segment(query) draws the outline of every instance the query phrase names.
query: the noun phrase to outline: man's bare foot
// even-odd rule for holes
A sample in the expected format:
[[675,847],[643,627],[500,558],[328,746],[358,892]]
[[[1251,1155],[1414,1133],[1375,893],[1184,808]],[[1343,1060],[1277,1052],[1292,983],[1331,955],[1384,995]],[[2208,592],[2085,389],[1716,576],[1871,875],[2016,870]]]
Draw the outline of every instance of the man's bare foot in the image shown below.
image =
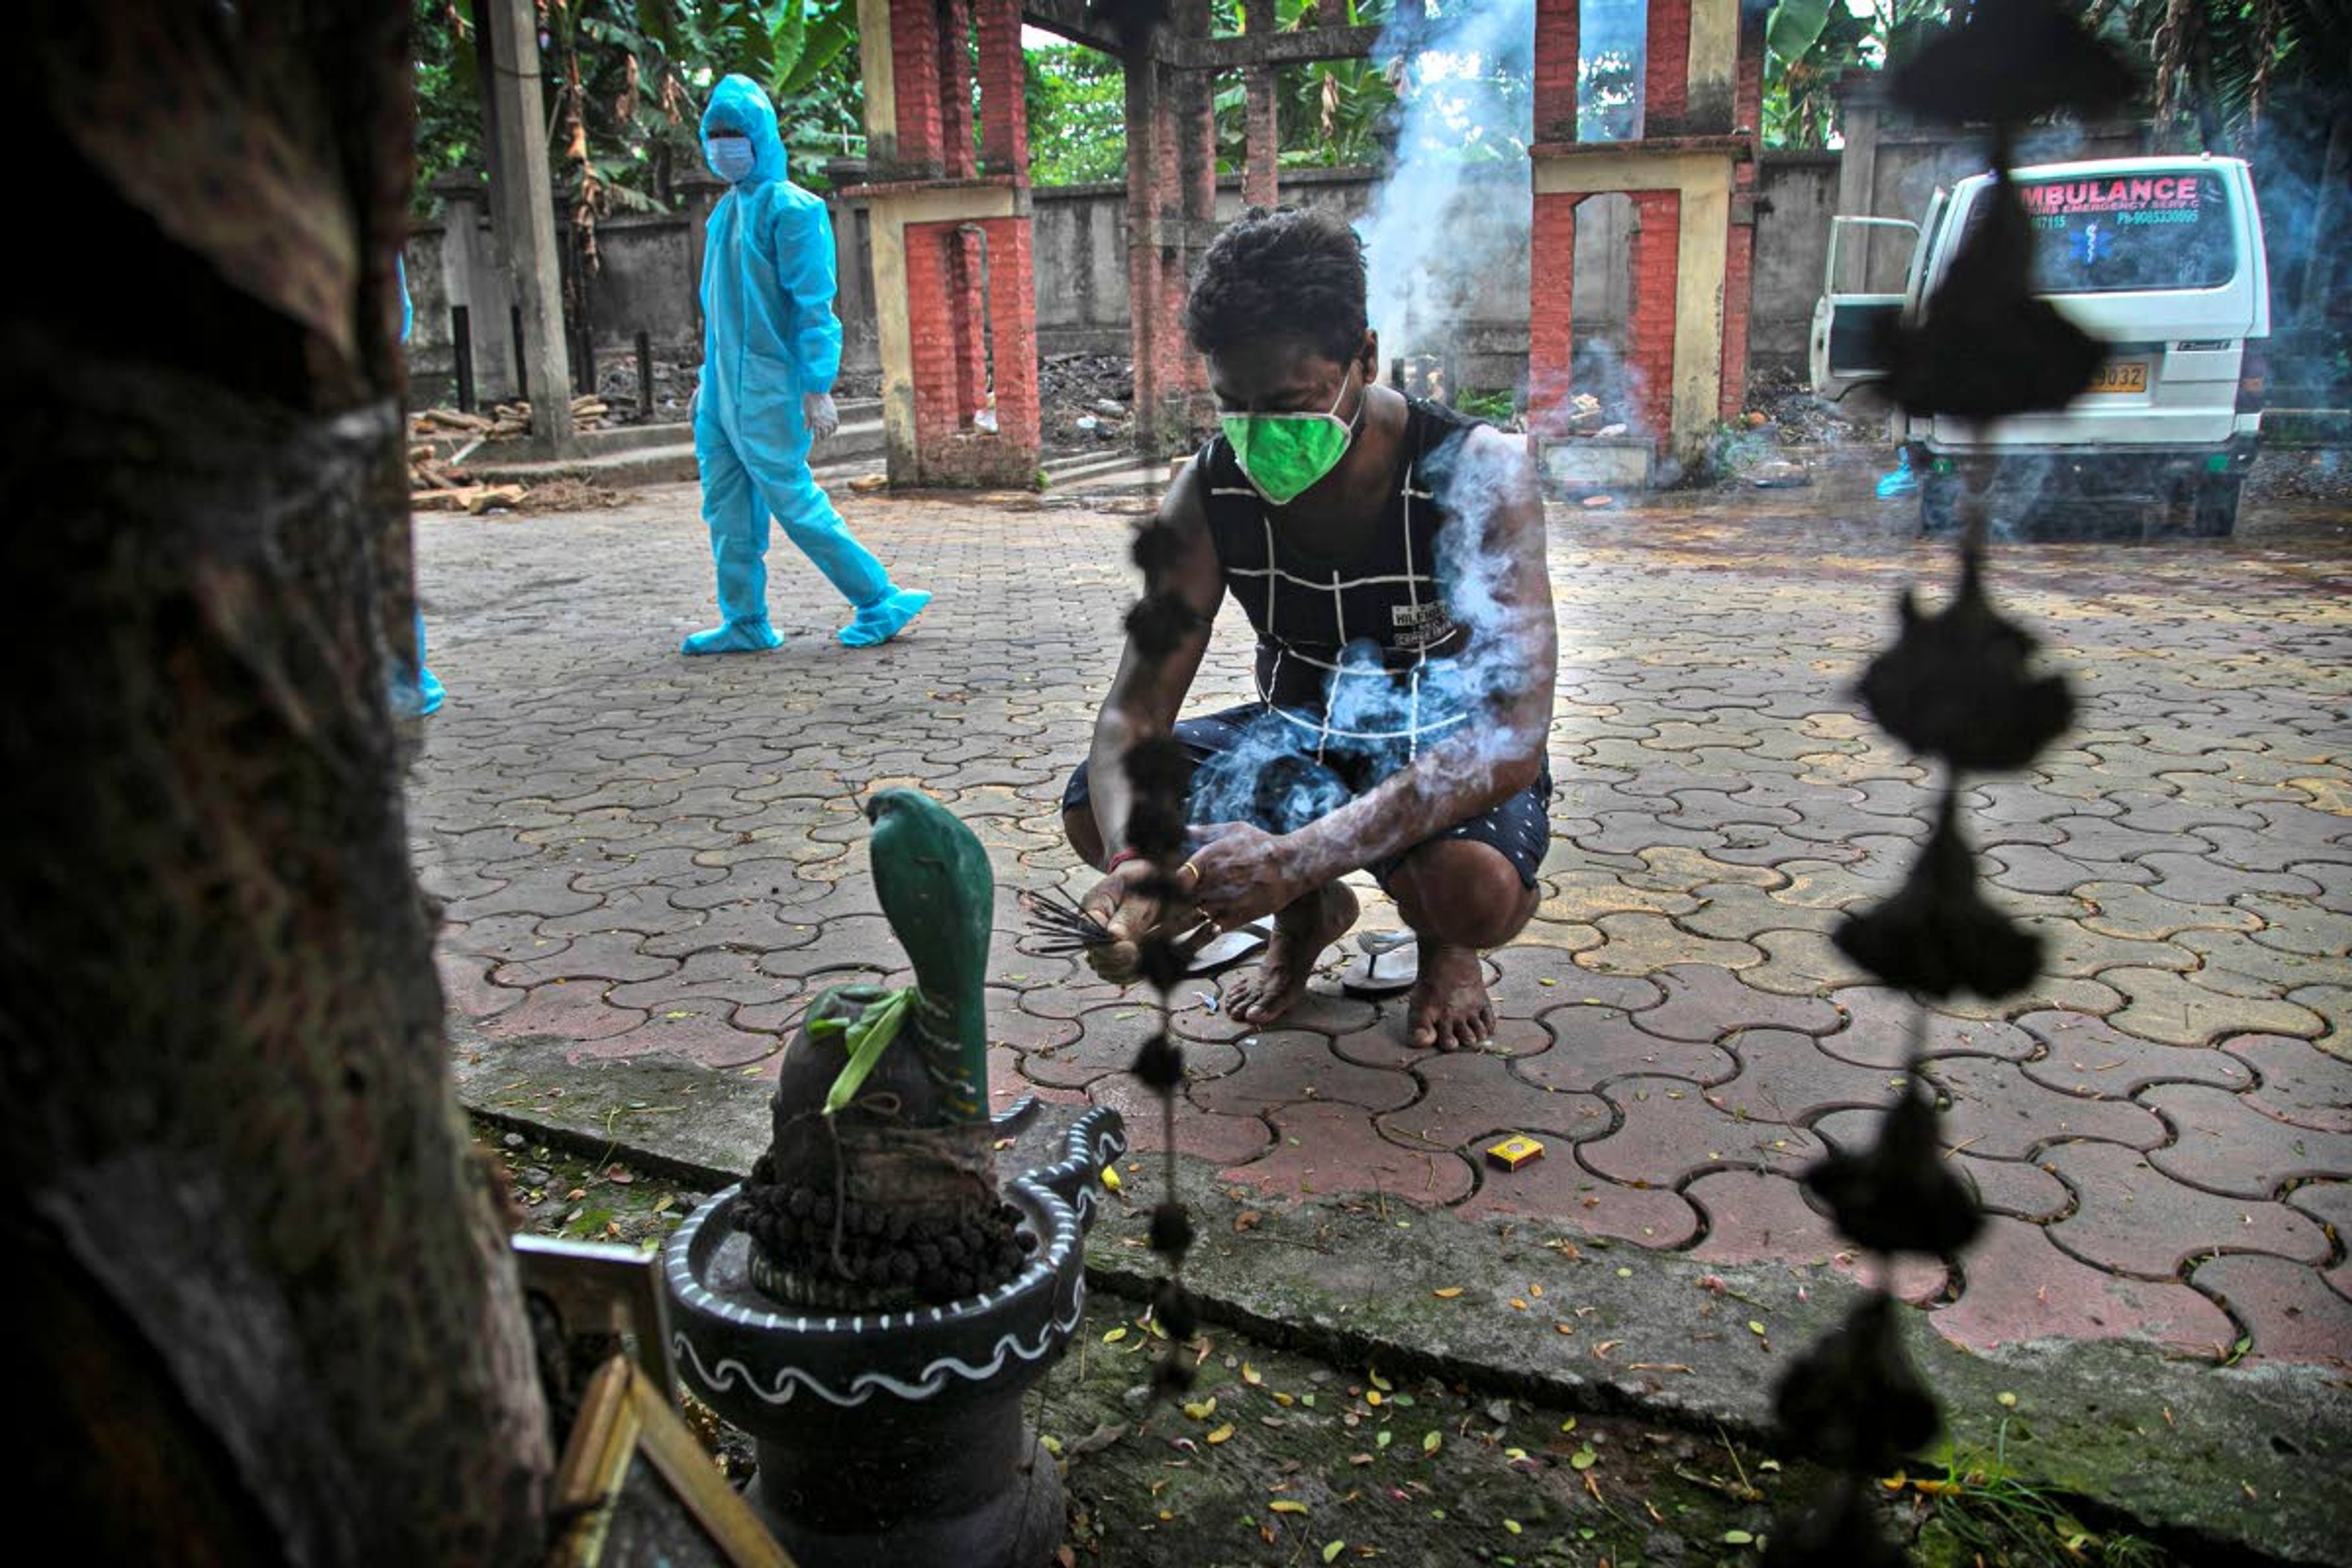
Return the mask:
[[1303,993],[1322,952],[1346,933],[1359,917],[1359,901],[1352,890],[1336,880],[1277,914],[1263,963],[1235,982],[1226,1007],[1230,1017],[1253,1026],[1271,1024],[1289,1010]]
[[1409,1001],[1407,1038],[1413,1047],[1448,1051],[1475,1048],[1491,1041],[1496,1028],[1496,1019],[1476,949],[1443,944],[1425,938],[1421,941],[1419,976]]

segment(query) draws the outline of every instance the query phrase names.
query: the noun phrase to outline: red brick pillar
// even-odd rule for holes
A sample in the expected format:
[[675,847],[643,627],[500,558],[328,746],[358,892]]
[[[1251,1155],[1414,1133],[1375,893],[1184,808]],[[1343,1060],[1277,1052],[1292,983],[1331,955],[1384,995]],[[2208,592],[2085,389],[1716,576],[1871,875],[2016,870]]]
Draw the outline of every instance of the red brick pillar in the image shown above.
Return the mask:
[[1533,121],[1537,142],[1575,141],[1579,97],[1578,81],[1580,47],[1580,0],[1538,0],[1535,29]]
[[919,460],[954,435],[960,427],[963,410],[958,407],[958,336],[950,243],[957,226],[950,223],[909,224],[903,229],[917,447]]
[[1735,164],[1726,277],[1724,288],[1724,337],[1719,416],[1730,420],[1744,412],[1753,291],[1755,202],[1759,171],[1765,35],[1762,16],[1742,11],[1734,93],[1734,130],[1748,138],[1748,155]]
[[1733,130],[1737,132],[1755,139],[1755,145],[1760,146],[1761,105],[1764,61],[1767,46],[1763,13],[1753,14],[1743,8],[1739,29],[1735,77]]
[[990,331],[994,349],[994,396],[1000,439],[1007,450],[1008,464],[1016,469],[1024,462],[1034,471],[1041,447],[1042,424],[1036,356],[1035,299],[1031,221],[1026,218],[1003,218],[984,223],[988,237]]
[[1206,220],[1203,195],[1213,197],[1213,164],[1197,156],[1190,162],[1181,155],[1182,130],[1213,133],[1213,124],[1182,113],[1182,102],[1171,72],[1143,58],[1130,58],[1128,65],[1129,297],[1138,444],[1146,450],[1158,451],[1180,446],[1188,437],[1206,375],[1181,331],[1181,314],[1193,256],[1192,208],[1199,203]]
[[971,43],[973,0],[937,0],[940,110],[942,174],[949,179],[970,179],[976,174],[976,153],[971,106],[973,74]]
[[[1245,154],[1242,193],[1245,205],[1272,207],[1279,202],[1278,158],[1279,153],[1276,70],[1264,65],[1250,68],[1246,73]],[[1274,0],[1245,0],[1245,35],[1254,39],[1269,36],[1276,28]]]
[[1636,225],[1630,247],[1631,289],[1628,357],[1636,385],[1633,424],[1662,447],[1672,434],[1673,368],[1675,342],[1680,193],[1653,190],[1630,193]]
[[988,342],[985,327],[983,278],[992,258],[987,252],[989,238],[982,225],[968,223],[954,226],[948,283],[953,322],[954,384],[958,429],[985,406],[988,386]]
[[1530,427],[1542,436],[1565,433],[1567,403],[1572,392],[1573,283],[1578,207],[1586,197],[1581,194],[1544,194],[1534,198],[1530,263],[1532,279],[1527,400]]
[[935,174],[942,168],[941,54],[938,8],[934,0],[898,0],[889,6],[892,70],[895,97],[898,165],[892,173],[911,175]]
[[1728,421],[1744,412],[1752,291],[1754,237],[1752,196],[1752,163],[1741,163],[1741,179],[1733,197],[1723,289],[1723,325],[1719,416]]
[[1125,59],[1125,118],[1127,132],[1127,217],[1131,366],[1139,442],[1149,447],[1155,438],[1165,321],[1160,310],[1160,258],[1159,236],[1163,174],[1159,121],[1161,109],[1157,70],[1140,50]]
[[1243,195],[1246,206],[1272,207],[1279,204],[1279,143],[1275,75],[1272,68],[1255,67],[1248,72],[1247,88],[1245,161],[1243,176]]
[[[1214,78],[1206,72],[1171,73],[1170,120],[1178,184],[1180,254],[1175,267],[1163,275],[1163,290],[1171,321],[1180,320],[1192,279],[1216,229],[1216,136],[1214,118]],[[1206,374],[1200,357],[1182,345],[1174,363],[1170,383],[1187,395],[1187,423],[1206,424]],[[1211,0],[1178,0],[1175,15],[1180,32],[1205,41],[1213,30]]]
[[1012,174],[1025,184],[1029,169],[1029,149],[1024,101],[1024,63],[1021,39],[1021,10],[1017,0],[979,0],[979,78],[982,127],[982,153],[988,173]]
[[1649,0],[1642,136],[1650,137],[1679,134],[1688,106],[1690,0]]

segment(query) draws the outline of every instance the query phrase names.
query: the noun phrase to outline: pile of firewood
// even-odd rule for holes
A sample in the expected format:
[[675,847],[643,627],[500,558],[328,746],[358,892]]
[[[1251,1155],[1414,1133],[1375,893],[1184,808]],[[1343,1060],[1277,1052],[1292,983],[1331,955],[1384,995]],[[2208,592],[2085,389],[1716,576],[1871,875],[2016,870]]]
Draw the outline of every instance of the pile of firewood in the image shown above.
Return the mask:
[[[531,429],[532,411],[530,402],[517,400],[498,405],[491,410],[492,417],[487,424],[486,436],[492,441],[527,435]],[[610,419],[610,406],[599,397],[583,394],[572,399],[572,424],[576,431],[603,428]]]
[[438,436],[485,438],[490,435],[495,421],[483,416],[446,408],[437,407],[412,413],[410,426],[411,438],[425,439]]
[[[496,508],[516,508],[528,493],[523,486],[478,484],[462,473],[461,463],[493,433],[497,422],[480,416],[438,408],[413,414],[410,427],[409,459],[412,509],[422,510],[463,510],[478,515]],[[463,437],[461,445],[446,458],[440,455],[435,439],[454,437]]]

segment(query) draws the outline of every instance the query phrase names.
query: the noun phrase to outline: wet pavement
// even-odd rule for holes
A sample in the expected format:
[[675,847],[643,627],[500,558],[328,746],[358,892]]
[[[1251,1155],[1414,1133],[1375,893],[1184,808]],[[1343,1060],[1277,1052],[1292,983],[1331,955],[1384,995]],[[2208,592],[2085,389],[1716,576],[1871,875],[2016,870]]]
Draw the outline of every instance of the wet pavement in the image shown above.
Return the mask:
[[[2347,762],[2352,519],[2314,504],[2250,505],[2234,540],[2002,546],[1991,585],[2078,682],[2078,726],[2027,774],[1969,780],[1962,801],[1995,896],[2049,938],[2048,973],[2025,995],[1926,1016],[1855,973],[1827,940],[1841,910],[1885,894],[1922,837],[1937,780],[1862,718],[1847,687],[1888,631],[1899,587],[1948,577],[1948,546],[1911,538],[1909,507],[1872,500],[1859,466],[1803,489],[1666,496],[1643,505],[1553,509],[1552,559],[1564,663],[1550,753],[1559,787],[1538,919],[1488,966],[1502,1025],[1490,1052],[1435,1057],[1403,1044],[1402,1003],[1349,999],[1328,974],[1279,1026],[1253,1032],[1223,1016],[1215,980],[1185,985],[1175,1027],[1192,1045],[1176,1143],[1204,1183],[1272,1215],[1346,1194],[1495,1228],[1529,1225],[1716,1268],[1855,1268],[1794,1180],[1824,1148],[1862,1138],[1921,1024],[1953,1152],[1994,1216],[1961,1268],[1907,1270],[1897,1283],[1952,1346],[1979,1352],[2035,1341],[2131,1341],[2210,1361],[2344,1368],[2352,1359],[2352,764]],[[450,689],[410,786],[417,862],[446,912],[440,969],[475,1083],[497,1083],[502,1050],[589,1069],[626,1061],[759,1082],[815,989],[898,963],[865,867],[862,793],[908,784],[949,802],[988,846],[1002,888],[990,1000],[998,1095],[1142,1107],[1123,1068],[1153,1024],[1144,1000],[1024,948],[1017,889],[1088,882],[1058,838],[1060,782],[1084,748],[1133,585],[1124,550],[1133,496],[840,498],[856,531],[935,606],[899,644],[856,654],[832,641],[840,606],[781,538],[771,556],[781,651],[688,661],[675,648],[710,612],[709,563],[690,487],[593,514],[419,521],[419,558],[436,668]],[[1229,607],[1193,703],[1213,708],[1247,696],[1247,627]],[[1545,1157],[1506,1173],[1478,1151],[1514,1131],[1542,1140]],[[1366,929],[1397,924],[1368,883]],[[1129,1115],[1141,1147],[1157,1143],[1157,1115]]]

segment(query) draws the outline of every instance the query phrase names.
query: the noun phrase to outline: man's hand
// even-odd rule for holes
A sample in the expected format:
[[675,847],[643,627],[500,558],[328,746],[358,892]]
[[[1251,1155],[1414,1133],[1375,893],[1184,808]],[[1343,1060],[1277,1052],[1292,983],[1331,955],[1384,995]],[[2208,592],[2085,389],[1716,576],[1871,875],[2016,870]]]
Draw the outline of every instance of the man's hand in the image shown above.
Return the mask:
[[1108,927],[1115,940],[1108,947],[1089,949],[1086,958],[1099,978],[1124,985],[1137,978],[1137,942],[1161,924],[1167,911],[1162,902],[1141,890],[1158,871],[1151,862],[1131,858],[1112,870],[1079,901],[1082,910]]
[[834,400],[829,393],[805,393],[803,401],[804,419],[814,439],[827,439],[837,432],[840,423],[839,415]]
[[1278,912],[1315,889],[1301,868],[1296,841],[1245,823],[1223,823],[1193,829],[1195,840],[1201,845],[1186,862],[1190,873],[1180,871],[1180,884],[1193,877],[1191,899],[1222,930],[1230,931],[1256,919]]

